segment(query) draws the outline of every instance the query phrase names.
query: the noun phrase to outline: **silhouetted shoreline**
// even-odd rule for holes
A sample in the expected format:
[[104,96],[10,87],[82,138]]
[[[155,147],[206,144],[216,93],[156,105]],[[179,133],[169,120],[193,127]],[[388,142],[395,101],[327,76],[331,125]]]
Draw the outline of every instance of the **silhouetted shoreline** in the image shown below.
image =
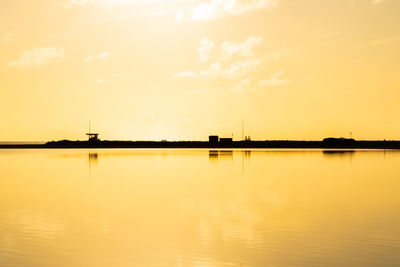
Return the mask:
[[44,144],[0,144],[0,149],[59,149],[98,148],[105,149],[128,148],[144,149],[148,148],[157,149],[212,149],[216,148],[247,149],[400,149],[400,141],[357,141],[353,139],[335,138],[327,138],[321,141],[306,141],[284,140],[254,141],[234,141],[226,143],[219,142],[213,143],[206,141],[94,141],[72,141],[66,140],[49,142]]

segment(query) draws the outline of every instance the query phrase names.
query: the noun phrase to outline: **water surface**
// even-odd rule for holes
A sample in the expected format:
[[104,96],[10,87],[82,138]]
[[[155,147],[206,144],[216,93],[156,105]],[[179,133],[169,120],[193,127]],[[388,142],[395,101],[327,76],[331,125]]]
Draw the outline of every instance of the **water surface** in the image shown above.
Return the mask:
[[259,150],[246,151],[170,150],[0,150],[0,266],[400,266],[400,153],[393,151],[333,151]]

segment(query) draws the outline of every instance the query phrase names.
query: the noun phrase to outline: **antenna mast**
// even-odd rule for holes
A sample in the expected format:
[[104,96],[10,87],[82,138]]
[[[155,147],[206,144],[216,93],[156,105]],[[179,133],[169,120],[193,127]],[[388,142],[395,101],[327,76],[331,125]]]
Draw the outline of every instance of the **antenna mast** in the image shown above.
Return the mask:
[[242,120],[242,140],[244,140],[244,120]]

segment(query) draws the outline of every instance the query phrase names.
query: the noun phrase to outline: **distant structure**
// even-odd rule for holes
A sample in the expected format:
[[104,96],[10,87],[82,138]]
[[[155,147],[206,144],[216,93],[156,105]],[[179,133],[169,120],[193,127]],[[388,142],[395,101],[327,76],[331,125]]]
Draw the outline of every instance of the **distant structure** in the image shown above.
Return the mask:
[[229,145],[233,143],[233,138],[220,138],[220,144],[223,145]]
[[99,133],[91,133],[91,123],[89,120],[89,131],[86,135],[88,136],[88,141],[91,142],[95,142],[99,141],[99,137],[98,139]]
[[233,138],[218,138],[220,137],[216,135],[213,135],[209,136],[209,144],[212,145],[216,146],[221,145],[227,146],[228,145],[232,145],[233,141]]
[[209,136],[209,143],[212,144],[218,144],[219,140],[219,136],[214,135],[210,135],[212,136]]

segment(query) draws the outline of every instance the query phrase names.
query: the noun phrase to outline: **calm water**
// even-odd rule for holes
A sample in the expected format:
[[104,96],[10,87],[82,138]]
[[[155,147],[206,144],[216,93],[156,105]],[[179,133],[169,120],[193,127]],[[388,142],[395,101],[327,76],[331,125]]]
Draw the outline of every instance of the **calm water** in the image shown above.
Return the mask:
[[110,150],[1,150],[0,155],[0,266],[400,266],[400,153],[391,151],[328,153],[321,151],[231,151]]

